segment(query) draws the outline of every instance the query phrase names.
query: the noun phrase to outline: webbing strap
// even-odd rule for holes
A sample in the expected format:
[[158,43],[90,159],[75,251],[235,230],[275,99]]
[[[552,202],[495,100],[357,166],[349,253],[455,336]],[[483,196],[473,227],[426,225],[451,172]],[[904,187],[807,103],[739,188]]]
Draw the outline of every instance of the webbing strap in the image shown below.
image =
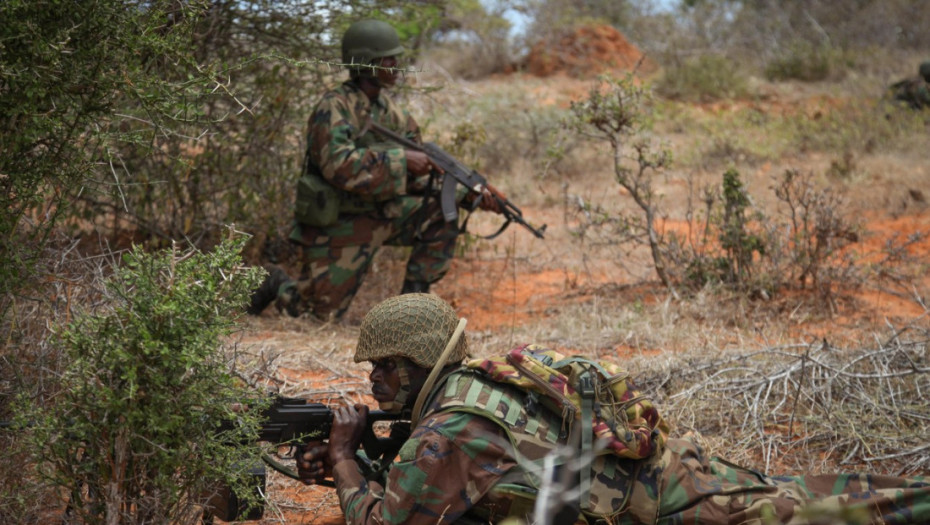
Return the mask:
[[499,410],[498,406],[503,396],[503,392],[500,388],[495,390],[491,390],[485,408],[494,413],[495,413]]
[[611,375],[601,364],[588,358],[579,356],[571,356],[551,364],[551,368],[559,369],[567,365],[575,363],[580,363],[588,367],[593,367],[601,373],[605,377],[610,377]]
[[579,377],[579,392],[581,396],[581,420],[577,423],[581,433],[581,453],[582,463],[579,470],[579,489],[581,508],[585,510],[590,509],[591,465],[593,461],[593,427],[595,389],[593,373],[587,368]]

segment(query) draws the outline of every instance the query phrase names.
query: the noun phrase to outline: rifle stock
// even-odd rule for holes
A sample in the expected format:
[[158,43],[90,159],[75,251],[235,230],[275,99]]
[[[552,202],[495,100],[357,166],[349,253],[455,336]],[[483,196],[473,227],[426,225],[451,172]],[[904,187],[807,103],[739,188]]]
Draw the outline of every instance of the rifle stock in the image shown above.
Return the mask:
[[[458,207],[456,203],[456,187],[459,183],[471,191],[479,195],[472,208],[476,207],[482,196],[482,191],[488,184],[486,178],[475,170],[467,167],[434,143],[419,144],[372,121],[370,125],[371,129],[383,137],[398,143],[405,148],[423,152],[444,171],[439,198],[444,219],[449,223],[458,220]],[[505,219],[505,223],[494,233],[484,238],[492,239],[500,235],[513,221],[521,225],[538,238],[544,239],[546,224],[537,229],[524,220],[522,212],[513,202],[492,193],[491,197],[496,200],[501,214]]]

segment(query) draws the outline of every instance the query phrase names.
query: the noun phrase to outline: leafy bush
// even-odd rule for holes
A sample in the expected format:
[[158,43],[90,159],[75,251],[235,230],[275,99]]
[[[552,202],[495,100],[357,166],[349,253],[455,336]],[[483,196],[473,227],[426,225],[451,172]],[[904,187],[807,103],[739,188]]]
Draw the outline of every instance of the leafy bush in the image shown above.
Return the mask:
[[[243,269],[239,255],[246,239],[227,239],[211,253],[170,250],[148,255],[138,248],[125,255],[122,267],[106,282],[109,305],[78,315],[60,335],[60,344],[67,363],[61,378],[61,390],[50,405],[26,405],[19,420],[29,423],[34,460],[46,482],[69,494],[69,513],[82,523],[183,523],[195,521],[196,508],[208,498],[220,480],[240,489],[239,494],[248,494],[243,485],[249,453],[240,444],[257,435],[257,415],[233,413],[233,403],[250,401],[255,396],[232,376],[220,344],[233,331],[235,317],[260,279],[260,269]],[[223,421],[241,420],[240,424],[222,428]]]
[[776,180],[772,189],[781,206],[777,213],[765,214],[754,206],[743,188],[736,170],[732,169],[723,174],[722,197],[712,190],[705,190],[705,223],[691,226],[687,239],[677,239],[669,245],[677,247],[671,258],[683,285],[698,288],[710,283],[719,283],[753,298],[771,298],[781,291],[795,289],[814,291],[817,299],[829,305],[833,302],[838,288],[854,286],[861,281],[861,273],[845,247],[858,241],[857,227],[843,216],[844,200],[829,188],[818,188],[812,181],[812,175],[789,170]]
[[[693,285],[700,286],[712,282],[726,283],[741,291],[752,288],[751,282],[755,268],[754,255],[765,256],[766,242],[763,236],[753,230],[757,230],[763,218],[760,212],[753,210],[751,201],[744,188],[738,171],[732,168],[723,173],[721,210],[718,216],[712,216],[710,228],[705,227],[704,232],[716,231],[716,245],[721,253],[715,257],[700,252],[693,254],[693,259],[687,263],[686,279]],[[709,240],[705,238],[701,242],[707,244]]]
[[128,98],[138,101],[143,110],[156,110],[138,117],[156,128],[155,114],[185,112],[182,100],[204,77],[188,77],[172,91],[156,69],[159,62],[183,61],[189,46],[190,22],[202,6],[195,2],[149,1],[144,9],[120,0],[97,0],[77,3],[13,0],[0,2],[0,78],[0,210],[0,317],[9,306],[6,295],[29,282],[35,259],[47,238],[60,219],[74,213],[75,194],[96,199],[89,187],[106,186],[120,178],[120,159],[111,152],[114,138],[122,133],[119,125],[129,120],[114,116],[120,101]]
[[[621,218],[619,231],[631,234],[635,242],[648,244],[657,275],[664,285],[675,295],[675,284],[666,267],[666,247],[657,226],[661,216],[659,197],[654,188],[654,179],[671,165],[672,159],[670,150],[660,147],[656,150],[652,143],[643,137],[651,126],[649,110],[653,96],[649,87],[636,82],[631,73],[618,80],[603,76],[590,90],[587,99],[571,103],[572,116],[564,122],[567,127],[592,140],[608,145],[612,154],[614,176],[617,183],[629,193],[639,210],[640,220],[633,218]],[[617,224],[613,221],[602,220],[600,224]]]
[[702,55],[694,59],[666,67],[663,74],[658,80],[655,87],[657,93],[668,98],[690,101],[709,101],[745,97],[748,92],[748,80],[735,63],[726,57],[718,55]]
[[832,47],[823,45],[815,45],[805,41],[799,41],[789,47],[773,59],[768,62],[764,70],[766,78],[773,81],[796,80],[811,82],[840,79],[845,73],[847,68],[850,64],[842,51]]

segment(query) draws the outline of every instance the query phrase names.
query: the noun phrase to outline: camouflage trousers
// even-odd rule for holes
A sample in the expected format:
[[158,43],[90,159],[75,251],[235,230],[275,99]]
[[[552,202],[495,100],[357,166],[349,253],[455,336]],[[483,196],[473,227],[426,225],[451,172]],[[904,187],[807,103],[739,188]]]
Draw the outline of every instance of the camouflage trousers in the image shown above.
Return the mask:
[[[930,480],[863,474],[842,474],[787,476],[769,476],[716,458],[708,460],[692,441],[685,439],[671,439],[668,443],[663,455],[641,469],[631,498],[635,504],[636,498],[658,499],[658,515],[656,521],[658,525],[735,524],[847,525],[884,524],[930,524]],[[626,518],[638,521],[629,513]],[[628,522],[621,516],[620,523]]]
[[447,273],[453,257],[458,224],[445,222],[438,201],[432,198],[424,209],[421,197],[403,196],[391,201],[387,212],[379,211],[357,215],[341,214],[336,225],[324,228],[298,227],[290,237],[302,246],[301,272],[296,284],[300,310],[308,311],[318,318],[325,319],[342,316],[350,305],[381,246],[410,246],[412,250],[406,265],[405,280],[423,283],[435,283]]

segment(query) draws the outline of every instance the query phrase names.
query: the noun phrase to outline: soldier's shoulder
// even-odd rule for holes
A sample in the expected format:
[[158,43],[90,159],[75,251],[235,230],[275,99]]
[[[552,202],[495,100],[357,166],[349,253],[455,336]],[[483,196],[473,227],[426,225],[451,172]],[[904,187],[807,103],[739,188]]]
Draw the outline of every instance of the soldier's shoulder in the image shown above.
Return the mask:
[[348,106],[354,104],[356,99],[364,95],[357,89],[347,83],[343,83],[328,89],[320,98],[318,105],[323,106],[344,105]]

